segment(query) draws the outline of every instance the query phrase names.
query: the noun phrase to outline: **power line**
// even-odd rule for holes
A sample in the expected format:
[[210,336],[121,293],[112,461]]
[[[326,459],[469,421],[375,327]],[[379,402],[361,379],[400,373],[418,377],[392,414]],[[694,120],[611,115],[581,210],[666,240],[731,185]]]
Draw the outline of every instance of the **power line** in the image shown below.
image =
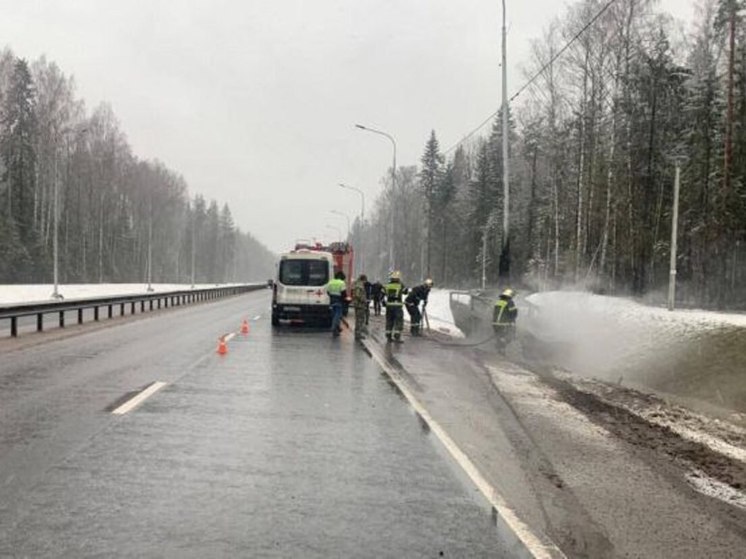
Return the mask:
[[[583,28],[577,33],[535,74],[512,96],[509,98],[508,103],[512,102],[524,91],[561,55],[592,25],[601,17],[616,0],[609,0]],[[446,150],[443,154],[448,154],[479,131],[499,113],[500,109],[498,109],[460,140]]]
[[469,139],[480,130],[498,114],[500,109],[498,109],[490,115],[481,123],[464,137],[442,153],[445,155],[449,153],[457,147]]
[[603,13],[617,0],[610,0],[575,36],[574,35],[570,41],[559,51],[523,86],[509,99],[509,103],[517,97],[528,87],[562,54],[566,51],[569,46],[583,34],[596,20],[600,18]]

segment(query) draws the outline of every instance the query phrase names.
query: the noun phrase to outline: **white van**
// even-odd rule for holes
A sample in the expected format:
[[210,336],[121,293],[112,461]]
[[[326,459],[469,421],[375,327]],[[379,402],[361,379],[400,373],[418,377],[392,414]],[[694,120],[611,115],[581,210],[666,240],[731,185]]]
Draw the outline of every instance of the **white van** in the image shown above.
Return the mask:
[[330,301],[325,287],[333,276],[333,258],[330,253],[314,250],[300,249],[280,255],[273,289],[272,310],[272,326],[278,326],[283,322],[301,324],[316,323],[327,327],[331,325]]

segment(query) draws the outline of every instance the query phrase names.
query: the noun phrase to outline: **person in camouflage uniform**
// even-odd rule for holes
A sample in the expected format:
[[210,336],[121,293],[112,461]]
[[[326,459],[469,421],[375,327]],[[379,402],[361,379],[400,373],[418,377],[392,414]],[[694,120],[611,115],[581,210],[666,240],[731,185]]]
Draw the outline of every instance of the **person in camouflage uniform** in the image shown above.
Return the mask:
[[353,286],[353,293],[352,302],[355,312],[355,339],[359,340],[364,339],[364,334],[368,332],[365,325],[368,306],[368,295],[366,287],[367,277],[365,274],[361,274],[355,282]]

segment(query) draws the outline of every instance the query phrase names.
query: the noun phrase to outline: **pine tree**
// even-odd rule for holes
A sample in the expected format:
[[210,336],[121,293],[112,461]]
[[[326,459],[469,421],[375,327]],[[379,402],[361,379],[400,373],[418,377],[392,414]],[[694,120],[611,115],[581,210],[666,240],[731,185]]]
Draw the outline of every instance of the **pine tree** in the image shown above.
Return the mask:
[[438,205],[438,189],[443,177],[443,157],[439,150],[439,144],[433,129],[426,144],[424,153],[421,159],[422,168],[419,174],[420,186],[425,202],[424,210],[425,214],[425,255],[424,274],[430,277],[431,271],[433,236],[433,229],[436,209]]
[[36,131],[36,123],[34,111],[35,96],[33,84],[27,62],[19,58],[15,63],[0,117],[0,126],[2,130],[0,137],[0,152],[4,165],[4,171],[0,179],[4,185],[2,205],[5,215],[5,227],[11,230],[6,242],[13,245],[18,241],[23,247],[12,247],[7,254],[14,258],[13,267],[17,272],[17,279],[33,281],[33,261],[40,256],[37,236],[33,227],[36,153],[34,148]]

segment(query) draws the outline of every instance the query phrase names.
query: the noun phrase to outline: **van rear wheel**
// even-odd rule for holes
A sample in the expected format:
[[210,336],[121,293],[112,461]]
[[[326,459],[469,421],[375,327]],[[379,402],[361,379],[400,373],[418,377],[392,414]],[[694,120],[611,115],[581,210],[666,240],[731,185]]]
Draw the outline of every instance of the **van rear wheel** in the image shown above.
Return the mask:
[[271,319],[271,323],[273,327],[279,327],[280,325],[279,319],[276,312],[273,311],[272,314]]

